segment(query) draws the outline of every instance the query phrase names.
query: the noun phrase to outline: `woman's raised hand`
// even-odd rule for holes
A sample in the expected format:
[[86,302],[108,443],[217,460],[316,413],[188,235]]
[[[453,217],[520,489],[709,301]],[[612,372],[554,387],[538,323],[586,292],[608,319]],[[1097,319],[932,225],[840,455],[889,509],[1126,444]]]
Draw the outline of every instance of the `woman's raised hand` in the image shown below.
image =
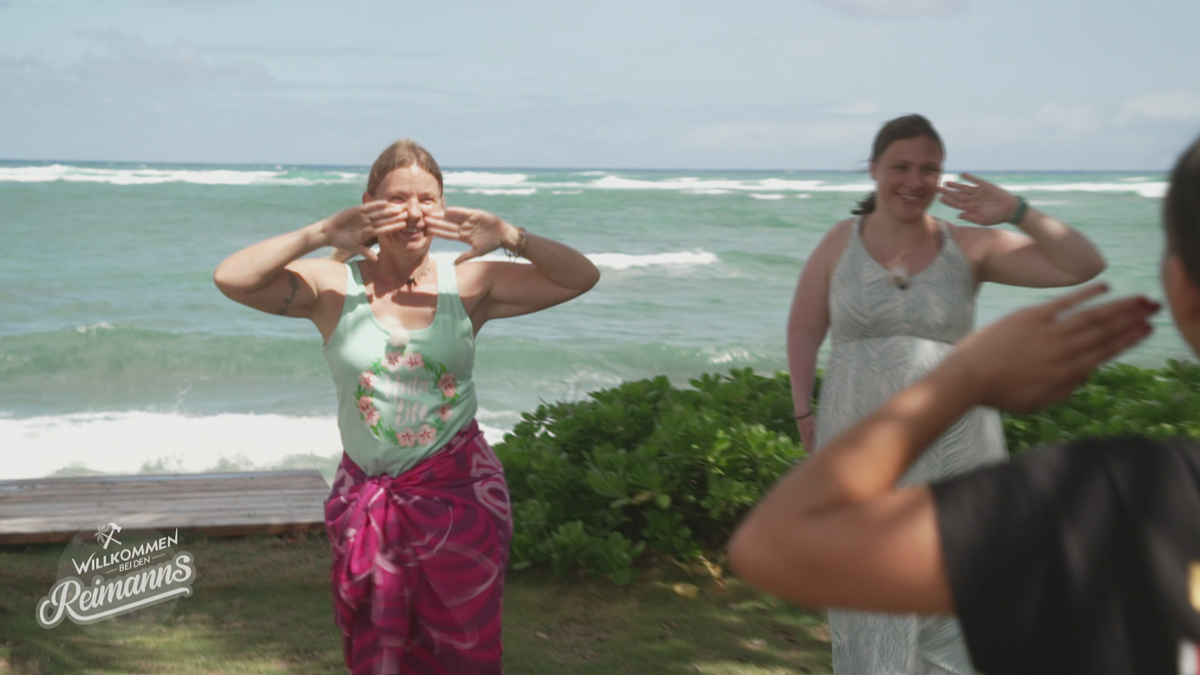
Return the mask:
[[471,249],[458,257],[455,262],[457,264],[486,254],[509,243],[510,247],[516,244],[516,240],[519,235],[518,229],[494,214],[483,210],[461,207],[446,207],[442,218],[426,216],[425,220],[429,227],[431,233],[435,236],[469,245]]
[[373,262],[378,262],[377,255],[367,246],[376,240],[378,235],[405,227],[407,222],[407,207],[386,201],[372,201],[345,209],[327,218],[321,225],[330,246],[360,254]]
[[968,173],[962,173],[961,177],[972,184],[949,181],[938,188],[942,203],[960,211],[959,218],[979,225],[988,226],[1008,222],[1016,210],[1019,202],[1019,198],[998,186]]

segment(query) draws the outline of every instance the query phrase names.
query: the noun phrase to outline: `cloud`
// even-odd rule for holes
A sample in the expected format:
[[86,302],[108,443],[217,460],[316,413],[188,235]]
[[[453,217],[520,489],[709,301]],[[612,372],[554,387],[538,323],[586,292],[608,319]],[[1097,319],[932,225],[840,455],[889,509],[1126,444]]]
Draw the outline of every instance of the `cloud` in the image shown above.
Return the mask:
[[214,60],[203,56],[194,44],[185,40],[177,40],[167,46],[148,46],[142,38],[128,36],[118,31],[91,31],[82,35],[100,45],[102,54],[83,56],[77,67],[78,75],[86,82],[101,85],[125,85],[140,88],[181,88],[225,84],[241,85],[259,88],[273,86],[275,80],[263,66],[255,62]]
[[954,143],[963,142],[979,147],[1032,143],[1061,142],[1085,138],[1101,132],[1112,125],[1111,120],[1088,105],[1075,103],[1048,102],[1029,112],[956,117],[944,125],[944,135],[961,140]]
[[1046,103],[1039,107],[1034,118],[1033,125],[1034,129],[1043,135],[1056,138],[1079,136],[1094,133],[1106,126],[1106,122],[1089,106],[1085,104]]
[[849,12],[861,14],[914,16],[936,14],[947,14],[960,11],[966,7],[966,0],[815,0],[817,1]]
[[1147,118],[1157,120],[1182,121],[1200,119],[1200,91],[1175,90],[1167,92],[1151,92],[1123,102],[1121,109],[1121,121],[1128,121],[1135,118]]

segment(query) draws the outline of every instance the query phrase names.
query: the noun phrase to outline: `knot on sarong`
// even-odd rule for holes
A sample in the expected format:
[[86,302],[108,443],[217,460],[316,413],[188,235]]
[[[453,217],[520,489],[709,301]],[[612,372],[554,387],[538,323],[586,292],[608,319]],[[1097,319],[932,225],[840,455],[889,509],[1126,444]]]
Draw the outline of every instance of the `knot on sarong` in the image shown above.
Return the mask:
[[498,584],[502,585],[511,530],[510,507],[501,467],[474,422],[440,450],[400,476],[368,476],[347,457],[343,459],[326,506],[326,525],[333,551],[332,583],[337,624],[347,636],[362,628],[364,616],[369,617],[370,630],[395,647],[403,647],[416,632],[415,620],[433,641],[462,650],[475,648],[481,636],[499,632]]

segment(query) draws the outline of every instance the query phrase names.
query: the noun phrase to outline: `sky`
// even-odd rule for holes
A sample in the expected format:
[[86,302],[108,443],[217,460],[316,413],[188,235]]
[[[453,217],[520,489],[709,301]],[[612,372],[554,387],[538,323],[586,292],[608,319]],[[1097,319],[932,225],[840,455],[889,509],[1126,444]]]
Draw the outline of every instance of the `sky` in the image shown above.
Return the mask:
[[0,159],[206,163],[366,165],[396,137],[416,138],[446,167],[856,170],[863,167],[874,134],[885,120],[914,111],[928,116],[944,137],[948,170],[1164,170],[1200,129],[1200,59],[1194,50],[1200,3],[1192,0],[486,0],[0,0]]

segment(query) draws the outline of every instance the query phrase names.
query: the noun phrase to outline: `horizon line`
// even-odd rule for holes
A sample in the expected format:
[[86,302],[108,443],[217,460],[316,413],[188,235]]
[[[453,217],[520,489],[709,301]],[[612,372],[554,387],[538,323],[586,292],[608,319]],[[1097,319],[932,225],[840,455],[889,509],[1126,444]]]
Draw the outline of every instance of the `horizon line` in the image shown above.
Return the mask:
[[[795,168],[745,168],[727,167],[715,168],[685,167],[615,167],[593,166],[534,166],[466,165],[440,167],[444,171],[597,171],[620,172],[686,172],[690,171],[711,172],[781,172],[785,173],[806,172],[861,174],[868,173],[865,169]],[[327,168],[350,169],[366,172],[370,170],[370,164],[338,164],[316,163],[178,161],[54,159],[0,158],[0,163],[80,164],[135,165],[226,167]],[[968,172],[977,173],[1157,173],[1165,175],[1169,172],[1166,168],[1150,169],[1039,169],[985,168],[955,169],[945,168],[943,174]]]

